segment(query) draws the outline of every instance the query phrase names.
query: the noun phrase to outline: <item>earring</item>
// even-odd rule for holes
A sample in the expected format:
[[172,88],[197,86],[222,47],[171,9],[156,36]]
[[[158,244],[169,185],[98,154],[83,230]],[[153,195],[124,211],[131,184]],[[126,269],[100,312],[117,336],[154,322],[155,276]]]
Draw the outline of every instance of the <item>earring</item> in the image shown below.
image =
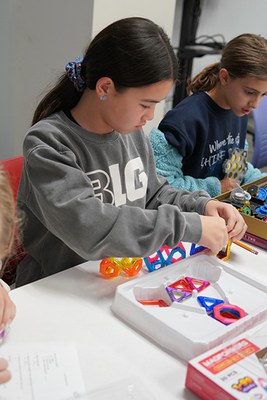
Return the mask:
[[102,95],[100,96],[99,97],[100,101],[102,102],[106,100],[107,96],[103,95]]

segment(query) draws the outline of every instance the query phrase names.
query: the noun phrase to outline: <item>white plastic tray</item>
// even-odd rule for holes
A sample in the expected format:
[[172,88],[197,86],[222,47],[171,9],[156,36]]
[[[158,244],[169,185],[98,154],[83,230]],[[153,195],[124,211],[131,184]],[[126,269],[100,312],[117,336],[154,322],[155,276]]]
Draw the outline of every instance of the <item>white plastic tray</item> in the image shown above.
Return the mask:
[[[181,261],[125,283],[117,287],[115,296],[111,307],[113,312],[128,323],[152,339],[158,344],[184,360],[188,360],[208,350],[241,333],[267,319],[267,287],[261,283],[239,273],[237,269],[215,257],[208,256],[204,254],[197,254]],[[246,311],[247,315],[231,324],[226,325],[207,315],[205,308],[201,307],[195,295],[180,303],[172,303],[169,298],[165,286],[177,281],[185,276],[189,276],[198,279],[209,281],[210,285],[196,295],[221,299],[226,303],[235,305]],[[162,307],[141,304],[138,300],[163,298],[170,303],[170,307]]]

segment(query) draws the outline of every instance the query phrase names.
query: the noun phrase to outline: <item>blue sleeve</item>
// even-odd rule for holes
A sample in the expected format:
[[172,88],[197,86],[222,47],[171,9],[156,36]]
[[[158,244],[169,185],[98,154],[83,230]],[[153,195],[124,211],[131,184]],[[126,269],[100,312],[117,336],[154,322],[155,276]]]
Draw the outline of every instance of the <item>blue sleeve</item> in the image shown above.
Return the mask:
[[220,180],[215,177],[208,177],[204,179],[196,179],[190,176],[184,176],[182,169],[182,157],[175,147],[169,144],[165,138],[164,133],[157,128],[153,128],[149,136],[156,162],[156,169],[158,174],[165,177],[171,185],[177,189],[187,190],[191,192],[198,190],[203,190],[209,193],[210,197],[214,197],[221,194],[221,187]]
[[[248,169],[243,178],[241,185],[252,182],[253,181],[264,177],[267,176],[267,173],[264,173],[260,171],[260,169],[254,167],[251,163],[247,162]],[[244,147],[247,152],[249,147],[247,139],[246,140],[245,145]]]
[[244,176],[242,181],[241,183],[242,185],[248,183],[253,182],[251,181],[257,180],[266,176],[267,176],[267,173],[264,173],[260,171],[260,169],[254,167],[251,163],[247,163],[248,167],[248,169]]

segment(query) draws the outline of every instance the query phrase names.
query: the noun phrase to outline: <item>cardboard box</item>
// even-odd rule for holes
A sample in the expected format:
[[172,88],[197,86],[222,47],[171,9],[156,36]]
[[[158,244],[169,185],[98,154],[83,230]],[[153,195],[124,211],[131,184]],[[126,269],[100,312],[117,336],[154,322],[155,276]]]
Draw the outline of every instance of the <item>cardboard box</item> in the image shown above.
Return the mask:
[[[260,245],[260,241],[259,240],[257,244],[257,237],[263,239],[267,241],[267,223],[255,217],[250,216],[242,213],[242,215],[248,227],[247,232],[248,234],[252,234],[254,236],[247,235],[243,239],[253,244],[257,245],[260,247],[266,248],[267,246],[267,242],[265,247],[262,246],[266,244]],[[243,189],[246,190],[252,185],[256,185],[262,187],[266,187],[267,185],[267,177],[264,177],[260,179],[255,181],[254,181],[242,186]],[[231,192],[227,192],[223,194],[216,197],[217,199],[221,201],[229,197]]]
[[250,400],[255,399],[267,400],[267,326],[266,324],[257,329],[254,329],[227,342],[191,360],[188,364],[185,386],[190,390],[196,394],[201,400],[241,400],[245,399]]
[[257,246],[265,250],[267,250],[267,240],[264,239],[250,233],[246,232],[242,239],[242,240],[255,246]]

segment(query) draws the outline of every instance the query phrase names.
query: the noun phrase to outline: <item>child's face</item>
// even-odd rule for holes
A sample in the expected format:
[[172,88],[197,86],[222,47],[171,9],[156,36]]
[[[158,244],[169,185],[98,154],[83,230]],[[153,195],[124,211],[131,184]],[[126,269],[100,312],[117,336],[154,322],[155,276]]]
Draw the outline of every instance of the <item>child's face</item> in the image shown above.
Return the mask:
[[123,134],[128,134],[134,130],[141,129],[146,123],[148,121],[153,119],[156,105],[161,101],[166,98],[171,89],[173,84],[173,80],[165,80],[167,81],[162,81],[140,88],[129,88],[120,93],[113,88],[112,92],[108,95],[104,118],[106,123],[111,127],[111,130],[115,130]]
[[225,98],[228,105],[232,110],[234,114],[238,116],[242,116],[250,113],[253,109],[257,108],[263,96],[267,94],[267,80],[261,80],[249,77],[244,78],[230,78],[228,84],[224,87],[225,93]]

